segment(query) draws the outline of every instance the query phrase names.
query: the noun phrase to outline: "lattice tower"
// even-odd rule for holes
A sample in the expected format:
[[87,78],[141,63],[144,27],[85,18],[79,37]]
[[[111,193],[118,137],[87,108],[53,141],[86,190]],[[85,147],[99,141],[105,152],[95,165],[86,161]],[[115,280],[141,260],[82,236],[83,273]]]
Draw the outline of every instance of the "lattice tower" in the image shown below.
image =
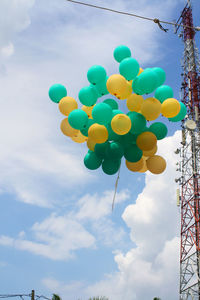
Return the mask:
[[182,12],[180,19],[182,23],[185,27],[180,35],[184,42],[184,56],[182,64],[183,71],[182,75],[181,100],[187,107],[187,113],[186,117],[182,122],[182,140],[180,149],[176,149],[180,153],[181,159],[180,165],[181,177],[177,180],[179,180],[181,195],[180,194],[181,206],[181,236],[180,259],[180,300],[192,299],[195,300],[200,300],[200,189],[199,191],[200,185],[200,68],[198,52],[194,41],[195,33],[193,22],[192,9],[190,2],[188,0],[188,3]]

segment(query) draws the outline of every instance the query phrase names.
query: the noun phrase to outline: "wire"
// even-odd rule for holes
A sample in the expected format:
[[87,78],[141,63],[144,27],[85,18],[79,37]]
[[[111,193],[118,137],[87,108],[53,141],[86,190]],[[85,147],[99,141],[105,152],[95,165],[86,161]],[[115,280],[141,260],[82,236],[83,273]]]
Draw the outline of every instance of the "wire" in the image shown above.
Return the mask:
[[72,2],[78,4],[79,4],[95,8],[104,10],[120,14],[136,17],[143,19],[150,20],[152,21],[153,19],[146,17],[141,16],[134,14],[126,12],[124,12],[108,8],[94,5],[87,3],[82,2],[73,0],[67,0],[65,1]]
[[[5,295],[1,294],[3,295],[0,294],[0,299],[3,298],[10,298],[19,297],[23,300],[25,299],[22,297],[31,297],[31,294],[3,294]],[[38,296],[40,295],[35,295],[35,298],[38,299],[42,298],[46,300],[51,300],[51,299],[46,297],[42,295]]]
[[[194,30],[200,31],[200,27],[193,27],[186,25],[181,24],[173,22],[171,22],[160,20],[156,18],[151,18],[135,14],[122,11],[116,10],[109,8],[95,5],[78,1],[74,0],[64,0],[73,3],[90,7],[107,11],[120,14],[125,15],[142,19],[150,21],[152,21],[157,24],[159,25],[161,23],[175,26],[179,26],[187,28],[196,29]],[[165,29],[164,29],[165,32],[167,30]],[[162,31],[163,29],[161,27]]]
[[31,294],[8,294],[2,295],[4,294],[1,295],[0,293],[0,298],[8,298],[15,297],[19,297],[23,299],[23,297],[31,297]]
[[34,296],[38,298],[36,299],[38,299],[42,298],[47,300],[51,300],[51,299],[46,297],[46,296],[41,295],[41,296],[38,295]]

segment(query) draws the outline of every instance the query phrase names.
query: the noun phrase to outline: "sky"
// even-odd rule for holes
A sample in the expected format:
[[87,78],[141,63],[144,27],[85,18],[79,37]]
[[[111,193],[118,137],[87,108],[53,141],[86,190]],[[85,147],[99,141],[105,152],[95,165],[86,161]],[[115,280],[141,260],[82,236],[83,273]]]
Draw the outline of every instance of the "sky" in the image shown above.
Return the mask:
[[[174,180],[179,175],[176,171],[176,164],[179,158],[173,153],[180,145],[180,124],[166,123],[168,127],[168,137],[158,143],[158,154],[163,155],[167,162],[167,170],[161,175],[131,173],[122,165],[114,210],[112,213],[112,205],[116,176],[105,175],[101,170],[91,171],[84,168],[83,159],[87,150],[85,144],[76,144],[61,133],[60,124],[63,118],[58,109],[58,105],[48,99],[48,88],[55,83],[60,83],[66,86],[69,95],[78,100],[78,91],[87,84],[87,70],[93,65],[98,64],[104,66],[108,75],[118,73],[118,65],[113,56],[113,50],[120,44],[128,45],[132,52],[132,56],[138,60],[141,67],[162,67],[166,72],[166,83],[173,88],[175,98],[180,99],[182,43],[171,26],[162,25],[170,29],[166,34],[154,23],[78,5],[61,0],[0,0],[1,17],[0,22],[0,92],[1,96],[0,125],[1,146],[0,151],[0,217],[1,221],[0,238],[0,294],[30,293],[33,288],[37,294],[51,298],[53,293],[59,294],[63,300],[85,300],[93,296],[105,296],[112,300],[149,300],[156,296],[164,300],[174,300],[178,298],[179,276],[180,212],[176,205],[176,193],[177,185]],[[94,0],[90,3],[169,21],[178,19],[186,1],[182,0],[144,0],[136,1],[108,0]],[[194,22],[198,27],[198,16],[200,12],[198,1],[193,0]],[[198,32],[195,39],[198,47],[200,39]],[[121,108],[126,109],[123,102]]]

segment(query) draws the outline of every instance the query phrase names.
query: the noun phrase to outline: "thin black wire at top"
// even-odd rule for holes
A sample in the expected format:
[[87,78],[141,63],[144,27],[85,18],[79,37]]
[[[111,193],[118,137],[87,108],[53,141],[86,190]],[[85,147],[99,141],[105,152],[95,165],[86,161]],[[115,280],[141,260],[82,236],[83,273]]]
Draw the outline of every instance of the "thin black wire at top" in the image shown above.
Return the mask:
[[107,11],[120,14],[125,15],[142,19],[150,21],[152,21],[157,24],[161,23],[170,25],[177,26],[185,27],[197,30],[198,32],[200,29],[200,27],[194,27],[186,25],[185,25],[178,23],[161,20],[160,20],[157,18],[152,18],[139,15],[122,11],[116,10],[109,8],[95,5],[79,1],[73,0],[64,0],[66,1],[90,7]]

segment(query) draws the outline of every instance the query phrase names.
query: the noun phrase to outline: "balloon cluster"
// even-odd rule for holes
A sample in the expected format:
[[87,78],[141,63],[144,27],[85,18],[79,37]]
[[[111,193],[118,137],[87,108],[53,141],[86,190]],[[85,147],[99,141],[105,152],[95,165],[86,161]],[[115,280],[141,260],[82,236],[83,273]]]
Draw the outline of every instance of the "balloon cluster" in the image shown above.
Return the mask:
[[[125,46],[118,46],[114,51],[114,58],[119,64],[119,74],[114,74],[108,77],[104,68],[98,65],[92,66],[87,73],[87,77],[90,84],[79,91],[79,100],[83,106],[79,109],[77,102],[74,98],[67,96],[67,90],[62,84],[55,84],[49,88],[49,93],[50,99],[58,104],[60,112],[67,117],[61,123],[61,131],[67,136],[77,143],[87,143],[88,151],[84,159],[84,163],[87,168],[91,170],[97,169],[101,166],[104,173],[110,175],[114,174],[119,170],[122,158],[124,157],[126,161],[126,165],[129,170],[135,172],[145,172],[148,170],[154,174],[161,174],[166,168],[166,160],[157,154],[157,141],[166,137],[168,131],[166,125],[161,122],[154,122],[147,128],[147,121],[155,121],[161,114],[173,122],[177,122],[183,119],[186,114],[186,108],[184,104],[173,98],[173,91],[171,87],[163,84],[166,76],[164,70],[160,68],[151,68],[141,69],[136,59],[131,56],[131,52],[129,48]],[[126,100],[126,104],[129,112],[125,113],[118,108],[117,100]],[[105,99],[101,102],[97,103],[97,99],[110,93],[114,97]],[[155,95],[144,99],[142,96],[150,94],[155,91]]]

